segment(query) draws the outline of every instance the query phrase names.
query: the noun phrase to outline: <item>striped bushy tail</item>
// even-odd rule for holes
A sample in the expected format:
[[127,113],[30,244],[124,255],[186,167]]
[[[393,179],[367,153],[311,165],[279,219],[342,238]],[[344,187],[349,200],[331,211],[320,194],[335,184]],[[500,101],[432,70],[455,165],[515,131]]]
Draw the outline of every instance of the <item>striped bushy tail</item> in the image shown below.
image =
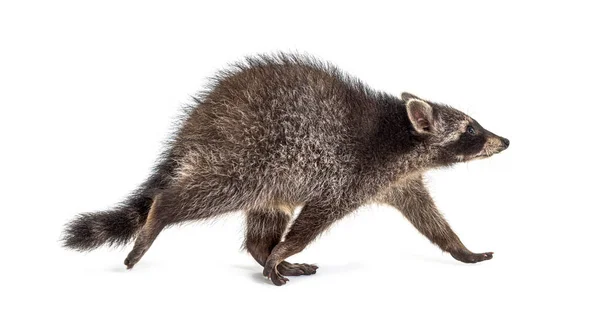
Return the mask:
[[162,189],[168,185],[174,168],[174,161],[169,151],[162,157],[162,161],[154,168],[152,176],[135,192],[127,199],[112,210],[80,214],[66,225],[62,238],[63,246],[80,251],[87,251],[95,249],[103,245],[115,246],[124,245],[131,241],[146,221],[154,196]]
[[130,198],[112,210],[80,214],[74,219],[66,225],[63,236],[63,246],[80,251],[87,251],[95,249],[103,245],[115,246],[124,245],[131,241],[146,220],[152,201],[152,199],[141,194],[133,194]]

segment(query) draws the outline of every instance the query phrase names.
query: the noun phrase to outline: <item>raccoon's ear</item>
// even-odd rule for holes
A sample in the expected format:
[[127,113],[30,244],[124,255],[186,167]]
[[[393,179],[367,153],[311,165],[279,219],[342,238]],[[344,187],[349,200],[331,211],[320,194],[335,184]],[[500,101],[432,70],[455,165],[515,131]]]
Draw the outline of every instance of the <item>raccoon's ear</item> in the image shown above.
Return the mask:
[[412,99],[421,100],[423,100],[422,99],[410,93],[404,92],[401,95],[401,99],[406,102],[407,102]]
[[433,125],[433,110],[430,104],[424,101],[417,99],[412,99],[408,100],[406,104],[407,112],[409,118],[416,131],[419,133],[428,133],[432,131]]

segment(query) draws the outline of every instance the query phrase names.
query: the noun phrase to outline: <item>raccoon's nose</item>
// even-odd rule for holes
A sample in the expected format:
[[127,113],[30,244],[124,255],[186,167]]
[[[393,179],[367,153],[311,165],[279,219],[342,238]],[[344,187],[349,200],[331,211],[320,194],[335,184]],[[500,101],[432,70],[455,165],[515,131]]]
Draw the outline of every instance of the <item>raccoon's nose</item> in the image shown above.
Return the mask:
[[505,147],[508,148],[508,147],[510,143],[509,139],[505,138],[501,138],[501,140]]

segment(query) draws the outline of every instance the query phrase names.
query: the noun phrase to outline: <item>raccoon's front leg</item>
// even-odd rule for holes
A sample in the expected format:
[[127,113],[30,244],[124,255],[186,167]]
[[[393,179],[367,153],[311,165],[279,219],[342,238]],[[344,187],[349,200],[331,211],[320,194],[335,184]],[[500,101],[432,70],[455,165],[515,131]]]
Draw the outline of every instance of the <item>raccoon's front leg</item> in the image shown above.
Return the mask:
[[[247,213],[246,222],[246,234],[245,247],[257,262],[263,267],[272,250],[281,240],[291,218],[291,213],[278,209],[265,209],[263,210],[252,210]],[[284,276],[295,276],[315,274],[318,267],[310,264],[299,264],[282,261],[277,267],[278,272]]]
[[400,210],[409,221],[425,236],[433,243],[437,245],[443,250],[450,253],[455,259],[465,263],[475,263],[493,258],[493,252],[479,253],[474,253],[467,249],[436,207],[423,182],[420,176],[417,178],[409,179],[393,187],[379,196],[378,202],[385,203],[395,207]]

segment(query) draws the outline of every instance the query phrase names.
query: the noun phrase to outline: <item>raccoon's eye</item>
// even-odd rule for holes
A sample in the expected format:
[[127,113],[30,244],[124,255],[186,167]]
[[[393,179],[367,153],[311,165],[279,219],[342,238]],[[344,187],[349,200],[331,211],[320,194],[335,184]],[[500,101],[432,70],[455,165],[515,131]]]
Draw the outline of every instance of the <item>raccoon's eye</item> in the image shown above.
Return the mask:
[[467,128],[467,132],[472,135],[476,134],[475,133],[475,131],[473,127],[472,126],[468,126]]

